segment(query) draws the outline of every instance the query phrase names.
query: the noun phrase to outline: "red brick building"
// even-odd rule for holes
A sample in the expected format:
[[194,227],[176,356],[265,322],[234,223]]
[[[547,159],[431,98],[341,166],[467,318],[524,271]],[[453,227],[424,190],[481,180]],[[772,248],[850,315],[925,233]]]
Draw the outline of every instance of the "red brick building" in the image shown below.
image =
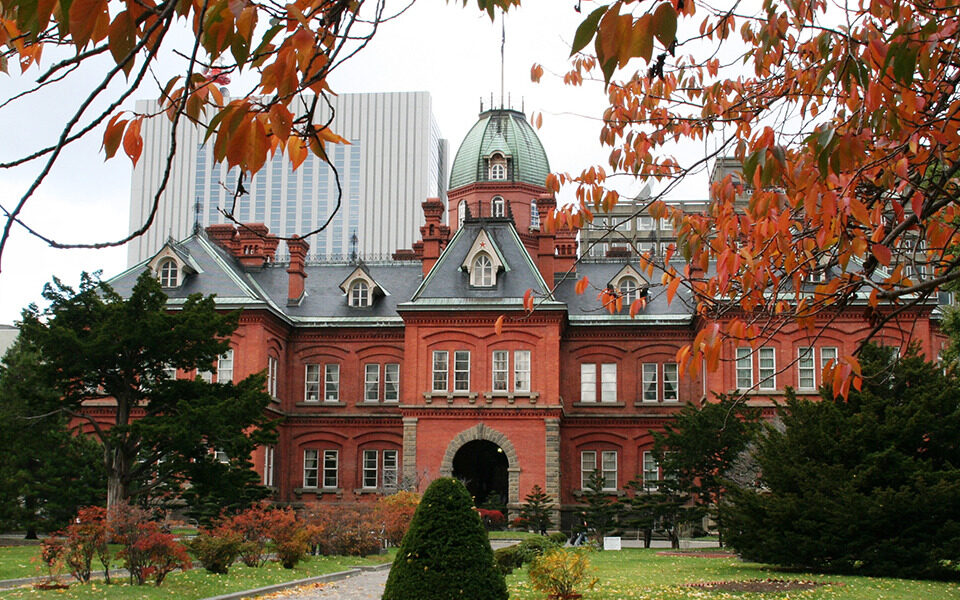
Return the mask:
[[[218,307],[244,310],[229,351],[218,363],[215,377],[237,379],[266,370],[273,411],[284,417],[277,446],[258,450],[255,464],[278,502],[352,502],[402,487],[424,488],[433,477],[454,475],[465,479],[479,503],[492,496],[515,508],[536,484],[566,507],[574,505],[589,473],[601,469],[611,492],[633,479],[658,477],[651,432],[661,429],[683,403],[708,401],[715,393],[749,389],[751,401],[767,406],[789,386],[815,395],[825,361],[853,350],[870,326],[861,308],[850,308],[822,332],[784,331],[758,349],[725,347],[721,370],[693,379],[679,376],[674,354],[703,327],[683,293],[668,305],[657,275],[647,282],[629,257],[577,260],[577,241],[571,234],[546,233],[537,224],[556,204],[542,185],[549,168],[544,150],[521,114],[507,109],[484,112],[462,144],[451,171],[449,209],[436,199],[425,201],[422,240],[390,261],[310,262],[307,242],[288,242],[289,259],[277,260],[278,243],[261,224],[239,229],[219,224],[180,242],[167,244],[157,256],[110,281],[122,294],[144,268],[154,269],[170,297],[171,310],[190,293],[216,294]],[[903,316],[882,335],[897,347],[913,339],[929,357],[940,351],[934,306],[922,306]],[[630,298],[646,293],[647,308],[634,318],[601,309],[594,290],[577,296],[573,285],[583,275],[595,286],[610,286]],[[531,289],[538,305],[530,316],[523,309],[523,297]]]

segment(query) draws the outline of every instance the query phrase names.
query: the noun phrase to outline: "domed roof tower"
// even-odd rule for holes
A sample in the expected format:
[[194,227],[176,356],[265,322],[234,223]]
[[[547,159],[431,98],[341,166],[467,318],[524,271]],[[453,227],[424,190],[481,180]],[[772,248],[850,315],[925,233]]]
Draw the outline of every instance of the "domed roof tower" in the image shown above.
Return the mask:
[[448,193],[448,222],[452,230],[458,229],[464,218],[512,218],[518,231],[522,233],[540,227],[535,205],[536,197],[546,193],[545,180],[550,171],[548,159],[540,140],[522,112],[507,108],[496,108],[482,112],[460,145],[452,165]]

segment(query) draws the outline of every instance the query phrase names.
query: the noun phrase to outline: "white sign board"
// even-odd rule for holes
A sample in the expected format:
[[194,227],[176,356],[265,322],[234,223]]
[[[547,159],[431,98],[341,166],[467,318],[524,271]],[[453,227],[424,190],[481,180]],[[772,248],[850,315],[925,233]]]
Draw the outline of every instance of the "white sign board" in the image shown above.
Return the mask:
[[618,551],[621,550],[621,537],[603,537],[603,550],[614,550]]

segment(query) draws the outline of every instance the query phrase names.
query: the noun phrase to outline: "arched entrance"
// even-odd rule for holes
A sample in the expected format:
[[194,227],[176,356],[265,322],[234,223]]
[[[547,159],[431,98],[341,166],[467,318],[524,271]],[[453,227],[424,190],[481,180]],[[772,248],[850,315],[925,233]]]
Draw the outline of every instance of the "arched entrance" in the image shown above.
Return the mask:
[[499,505],[506,505],[508,501],[508,472],[509,462],[502,448],[488,440],[475,440],[465,443],[455,454],[453,460],[453,477],[463,481],[474,500],[476,507],[489,503]]
[[482,423],[478,424],[457,434],[449,443],[441,463],[440,475],[446,477],[454,477],[454,459],[461,449],[475,441],[488,441],[496,448],[500,448],[506,461],[507,481],[507,505],[509,509],[515,510],[519,507],[520,499],[519,489],[520,461],[513,443],[501,432],[489,427]]

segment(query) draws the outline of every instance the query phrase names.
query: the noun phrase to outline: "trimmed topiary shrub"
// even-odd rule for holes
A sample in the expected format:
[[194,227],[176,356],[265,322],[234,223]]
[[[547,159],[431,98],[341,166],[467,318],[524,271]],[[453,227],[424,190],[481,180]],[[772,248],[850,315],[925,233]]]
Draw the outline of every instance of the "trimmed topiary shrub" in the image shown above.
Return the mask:
[[230,567],[240,554],[244,542],[242,537],[239,533],[221,530],[212,532],[203,530],[185,544],[204,568],[208,572],[216,574],[227,574]]
[[479,516],[472,506],[471,498],[465,487],[454,479],[442,478],[434,481],[425,492],[396,556],[384,590],[383,600],[506,600],[508,596],[503,576],[494,566],[493,553]]
[[564,545],[568,539],[568,535],[562,532],[553,532],[548,537],[553,541],[560,546]]
[[520,549],[518,545],[514,545],[501,548],[494,551],[494,560],[497,570],[505,576],[511,574],[514,569],[522,567],[523,561]]
[[557,542],[546,536],[527,537],[519,543],[517,547],[523,564],[527,564],[537,557],[561,546]]

